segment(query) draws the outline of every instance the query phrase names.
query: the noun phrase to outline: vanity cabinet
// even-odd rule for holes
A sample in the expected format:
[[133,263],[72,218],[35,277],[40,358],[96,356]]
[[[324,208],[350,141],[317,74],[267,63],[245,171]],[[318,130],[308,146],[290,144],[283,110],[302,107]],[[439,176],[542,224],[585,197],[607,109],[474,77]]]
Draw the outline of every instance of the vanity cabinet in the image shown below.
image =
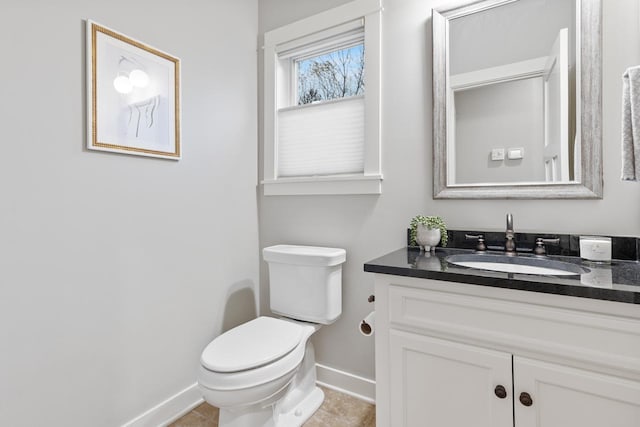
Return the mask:
[[636,305],[544,294],[382,274],[376,274],[376,397],[378,426],[459,427],[463,426],[486,427],[640,427],[640,307]]

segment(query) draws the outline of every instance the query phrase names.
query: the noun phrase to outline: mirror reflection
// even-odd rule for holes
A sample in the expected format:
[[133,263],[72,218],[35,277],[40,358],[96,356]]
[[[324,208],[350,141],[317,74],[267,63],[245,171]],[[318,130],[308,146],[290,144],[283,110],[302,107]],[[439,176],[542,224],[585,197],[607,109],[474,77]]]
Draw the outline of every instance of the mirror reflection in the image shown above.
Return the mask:
[[513,1],[453,19],[449,23],[449,117],[452,125],[447,148],[450,157],[447,180],[450,185],[486,183],[539,182],[572,182],[576,177],[574,164],[576,157],[576,109],[575,0],[520,0]]
[[602,198],[601,131],[601,0],[470,0],[465,4],[433,11],[434,123],[434,198]]

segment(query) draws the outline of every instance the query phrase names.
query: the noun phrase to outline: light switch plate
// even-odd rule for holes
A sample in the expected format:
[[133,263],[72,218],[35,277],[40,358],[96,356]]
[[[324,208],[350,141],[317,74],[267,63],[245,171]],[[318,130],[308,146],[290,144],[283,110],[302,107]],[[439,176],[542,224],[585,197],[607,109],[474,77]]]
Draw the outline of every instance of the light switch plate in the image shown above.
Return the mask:
[[524,148],[519,147],[521,148],[509,148],[507,151],[507,158],[512,160],[517,159],[522,159],[524,156]]

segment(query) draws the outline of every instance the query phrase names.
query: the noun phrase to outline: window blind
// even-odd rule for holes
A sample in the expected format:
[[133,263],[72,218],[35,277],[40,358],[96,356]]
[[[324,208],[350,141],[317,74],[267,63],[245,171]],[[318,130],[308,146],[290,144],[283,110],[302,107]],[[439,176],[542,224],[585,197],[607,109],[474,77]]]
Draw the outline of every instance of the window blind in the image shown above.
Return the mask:
[[277,159],[277,177],[315,176],[360,173],[364,172],[364,96],[357,96],[321,103],[285,108],[278,110]]

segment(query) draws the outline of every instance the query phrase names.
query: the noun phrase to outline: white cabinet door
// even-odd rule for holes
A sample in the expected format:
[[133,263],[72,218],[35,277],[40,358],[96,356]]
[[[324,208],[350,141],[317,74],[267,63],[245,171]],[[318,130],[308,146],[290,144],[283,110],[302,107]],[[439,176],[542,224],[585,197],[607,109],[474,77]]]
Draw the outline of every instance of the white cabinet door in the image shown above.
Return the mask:
[[[463,426],[484,427],[513,427],[512,384],[512,358],[510,354],[437,339],[391,329],[389,338],[390,356],[390,418],[392,427],[459,427]],[[500,390],[496,391],[497,386],[502,386],[506,394],[499,398]]]
[[[640,427],[640,383],[615,377],[514,356],[514,377],[515,427]],[[530,406],[525,406],[520,399],[521,393],[528,393],[531,398]],[[524,396],[524,402],[529,403]]]

